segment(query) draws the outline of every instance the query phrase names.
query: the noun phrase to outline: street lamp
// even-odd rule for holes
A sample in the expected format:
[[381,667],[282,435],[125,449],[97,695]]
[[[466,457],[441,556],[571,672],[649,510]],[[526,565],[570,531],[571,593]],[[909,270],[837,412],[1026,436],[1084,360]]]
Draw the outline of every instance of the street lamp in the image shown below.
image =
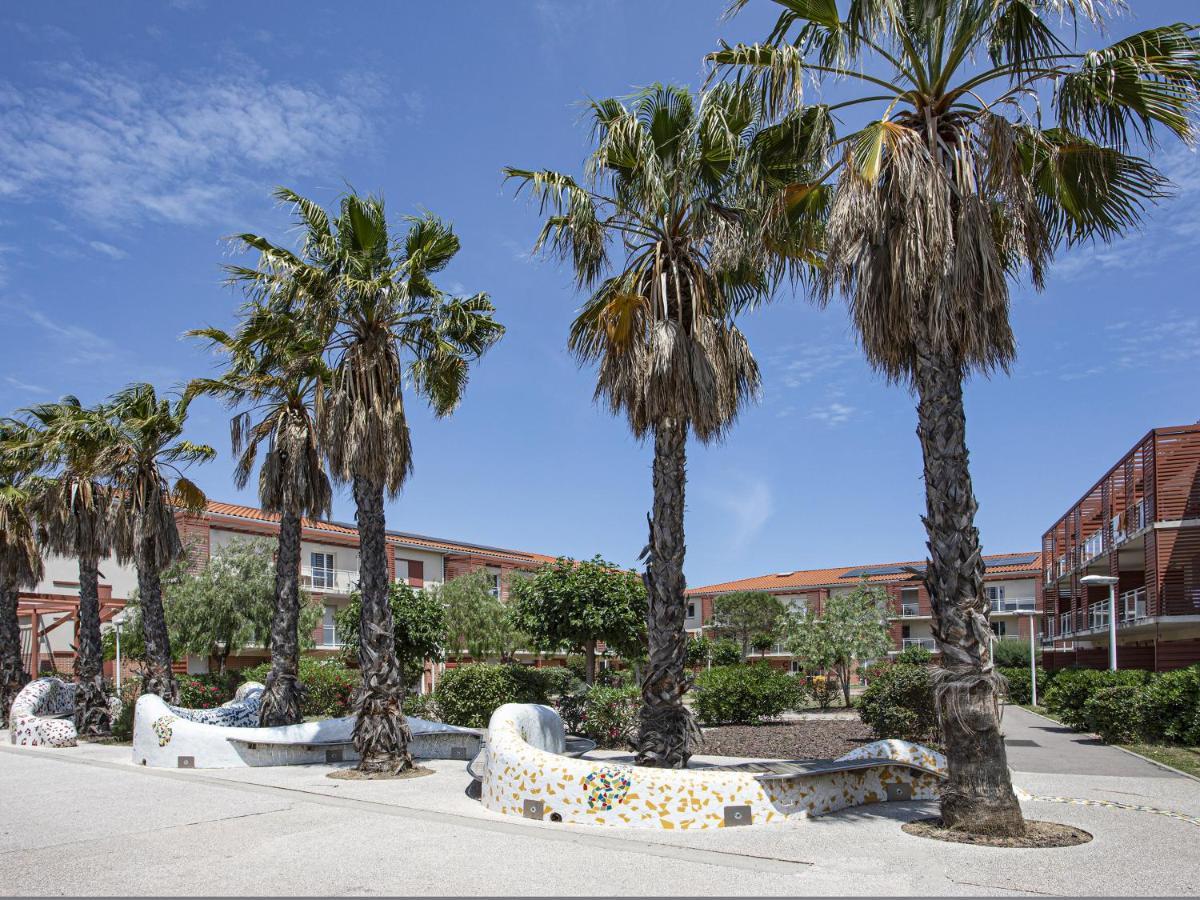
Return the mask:
[[1119,579],[1113,576],[1093,575],[1088,575],[1081,578],[1080,582],[1085,585],[1096,586],[1107,585],[1109,589],[1109,637],[1110,641],[1109,668],[1114,671],[1117,669],[1117,651],[1116,636],[1117,622],[1116,599],[1116,589]]
[[1031,685],[1031,702],[1033,706],[1038,706],[1038,691],[1034,633],[1036,620],[1042,613],[1036,610],[1017,610],[1017,616],[1029,618],[1029,641]]
[[122,627],[128,619],[128,612],[125,610],[121,610],[112,617],[111,621],[115,629],[115,664],[114,671],[117,690],[119,696],[121,683],[121,635]]

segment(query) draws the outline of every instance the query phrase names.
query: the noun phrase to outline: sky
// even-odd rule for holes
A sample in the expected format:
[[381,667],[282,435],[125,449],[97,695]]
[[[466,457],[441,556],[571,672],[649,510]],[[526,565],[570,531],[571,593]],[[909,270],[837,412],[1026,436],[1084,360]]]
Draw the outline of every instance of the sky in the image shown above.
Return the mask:
[[[415,398],[409,401],[416,470],[401,495],[387,506],[389,528],[492,545],[633,564],[646,541],[652,447],[634,441],[624,423],[593,403],[594,372],[577,366],[564,349],[568,324],[580,301],[568,270],[529,253],[540,224],[535,209],[501,180],[503,165],[579,172],[590,146],[579,103],[659,81],[698,86],[705,76],[701,57],[720,40],[759,40],[772,22],[771,5],[759,0],[731,22],[721,20],[725,0],[448,0],[438,4],[262,2],[236,5],[210,0],[4,5],[0,25],[0,415],[70,393],[91,404],[133,381],[150,381],[164,392],[216,371],[216,359],[183,332],[202,325],[232,326],[239,297],[222,284],[222,264],[243,262],[224,237],[248,231],[294,240],[287,213],[271,203],[270,190],[281,183],[329,205],[348,187],[384,195],[392,218],[428,210],[454,223],[463,250],[440,284],[449,291],[490,293],[508,334],[476,367],[460,408],[448,419],[434,419]],[[1042,532],[1148,429],[1200,419],[1194,394],[1200,353],[1200,165],[1194,152],[1167,144],[1155,158],[1176,184],[1176,195],[1153,210],[1141,230],[1114,244],[1061,253],[1041,294],[1015,285],[1011,312],[1020,354],[1009,376],[971,379],[967,388],[968,439],[985,553],[1037,550]],[[841,305],[819,310],[791,289],[741,323],[763,370],[763,394],[720,446],[689,446],[686,574],[693,587],[780,570],[922,559],[924,500],[913,397],[905,387],[887,384],[864,363]],[[212,498],[256,505],[254,488],[233,489],[226,410],[204,399],[193,404],[186,437],[214,445],[220,456],[188,473]],[[1155,0],[1112,26],[1112,35],[1189,17],[1189,0]],[[353,499],[341,489],[333,516],[353,521]]]

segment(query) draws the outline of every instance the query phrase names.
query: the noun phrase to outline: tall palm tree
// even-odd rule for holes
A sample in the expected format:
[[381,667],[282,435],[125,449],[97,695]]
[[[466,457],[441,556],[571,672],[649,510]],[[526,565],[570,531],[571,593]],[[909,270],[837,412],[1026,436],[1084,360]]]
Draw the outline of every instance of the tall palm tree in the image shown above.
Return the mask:
[[[1080,242],[1112,239],[1138,223],[1147,207],[1164,195],[1165,178],[1137,151],[1165,133],[1192,143],[1200,93],[1200,46],[1195,25],[1176,24],[1146,29],[1095,51],[1077,51],[1078,29],[1055,29],[1063,16],[1073,25],[1099,24],[1104,4],[1094,0],[851,0],[842,15],[834,2],[775,0],[783,9],[764,45],[723,46],[709,57],[721,70],[754,87],[772,108],[824,122],[793,150],[823,175],[790,190],[823,220],[826,261],[816,287],[820,303],[844,295],[868,360],[887,377],[915,389],[924,468],[929,564],[924,572],[942,664],[936,676],[936,696],[948,751],[949,780],[942,797],[942,819],[952,829],[1006,835],[1023,833],[1024,824],[1007,770],[997,702],[1004,685],[991,660],[988,602],[981,588],[983,567],[966,443],[962,385],[968,373],[1007,370],[1016,352],[1009,320],[1009,282],[1028,275],[1037,289],[1057,250]],[[830,105],[805,101],[804,84],[836,81],[860,87],[849,99]],[[861,126],[839,136],[836,120],[859,113]]]
[[114,394],[106,404],[110,432],[97,457],[98,468],[110,478],[116,500],[114,511],[114,546],[119,560],[135,562],[145,645],[142,689],[175,703],[179,690],[172,672],[172,655],[162,602],[161,572],[186,552],[176,524],[176,512],[199,512],[207,503],[201,489],[181,473],[190,464],[211,460],[216,454],[211,447],[181,438],[191,398],[158,397],[152,384],[136,383]]
[[79,609],[77,635],[78,668],[75,701],[75,725],[80,735],[105,736],[111,732],[111,720],[103,683],[103,663],[99,592],[99,564],[113,549],[113,492],[96,462],[112,431],[104,407],[85,408],[75,396],[66,396],[56,403],[43,404],[26,410],[25,446],[38,455],[50,474],[34,508],[42,540],[51,552],[77,559],[79,586]]
[[463,298],[448,296],[435,286],[430,277],[445,268],[460,249],[454,230],[432,215],[405,219],[409,229],[399,240],[391,235],[382,199],[349,193],[341,198],[337,215],[332,219],[318,204],[282,187],[275,197],[293,207],[302,233],[302,248],[296,254],[252,233],[239,236],[246,246],[260,252],[257,268],[231,267],[230,272],[286,330],[289,320],[301,319],[319,335],[331,373],[318,415],[322,445],[335,481],[352,485],[360,543],[360,664],[364,681],[357,695],[354,740],[362,772],[398,772],[411,767],[410,732],[402,712],[403,688],[394,646],[386,552],[385,495],[396,497],[412,469],[412,452],[402,390],[406,379],[439,416],[449,415],[460,401],[471,364],[503,334],[486,293]]
[[231,420],[232,452],[238,457],[234,477],[238,489],[244,488],[254,469],[260,447],[265,448],[259,475],[259,497],[263,509],[280,515],[280,527],[275,565],[275,598],[270,640],[272,662],[260,708],[260,724],[268,727],[302,722],[299,658],[300,577],[302,518],[328,515],[333,495],[320,450],[315,405],[328,375],[321,357],[323,346],[300,328],[281,334],[269,328],[264,340],[258,327],[263,318],[252,304],[242,325],[234,336],[215,328],[198,329],[190,334],[204,338],[227,359],[227,369],[216,379],[195,379],[188,387],[188,396],[205,395],[217,397],[230,409],[242,409]]
[[553,252],[572,265],[579,288],[590,292],[571,327],[568,346],[581,364],[598,364],[596,398],[625,416],[636,438],[653,437],[653,503],[646,566],[649,661],[643,675],[637,760],[640,765],[685,767],[699,735],[682,698],[690,686],[686,668],[684,525],[686,445],[689,432],[705,444],[721,437],[759,386],[759,370],[742,333],[733,322],[736,313],[769,296],[780,267],[769,262],[758,234],[767,198],[778,185],[799,176],[783,146],[786,128],[762,129],[759,107],[749,92],[721,87],[698,101],[687,89],[655,85],[627,99],[611,98],[589,103],[596,141],[582,182],[559,172],[505,168],[505,174],[532,192],[548,215],[535,249]]
[[44,569],[30,507],[41,485],[35,474],[39,466],[38,461],[26,450],[11,448],[8,444],[14,433],[22,429],[22,424],[8,420],[0,424],[0,725],[7,725],[11,705],[16,695],[30,679],[22,663],[18,611],[21,588],[33,588],[42,577]]

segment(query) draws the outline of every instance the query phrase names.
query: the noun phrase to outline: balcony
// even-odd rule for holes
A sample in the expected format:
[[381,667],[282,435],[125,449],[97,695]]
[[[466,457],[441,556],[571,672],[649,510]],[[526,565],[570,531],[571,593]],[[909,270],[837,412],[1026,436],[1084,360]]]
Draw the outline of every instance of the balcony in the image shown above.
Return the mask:
[[910,618],[919,617],[921,614],[918,604],[901,604],[900,609],[900,617],[905,618]]
[[1147,618],[1147,602],[1146,589],[1142,587],[1124,593],[1119,597],[1118,610],[1121,624],[1133,623]]
[[1069,612],[1060,613],[1059,622],[1059,626],[1057,634],[1060,636],[1074,633],[1073,613]]
[[1019,599],[997,599],[991,601],[991,613],[1015,613],[1019,611],[1032,611],[1036,609],[1036,601],[1031,598],[1023,598]]
[[1104,532],[1105,531],[1101,530],[1087,538],[1082,545],[1081,564],[1085,564],[1099,556],[1105,551]]
[[301,566],[300,583],[302,589],[315,593],[341,594],[347,595],[357,588],[359,573],[355,571],[325,568],[314,568],[310,566]]
[[921,647],[931,652],[937,652],[937,644],[935,639],[931,638],[904,638],[902,641],[902,649],[906,649],[910,647]]

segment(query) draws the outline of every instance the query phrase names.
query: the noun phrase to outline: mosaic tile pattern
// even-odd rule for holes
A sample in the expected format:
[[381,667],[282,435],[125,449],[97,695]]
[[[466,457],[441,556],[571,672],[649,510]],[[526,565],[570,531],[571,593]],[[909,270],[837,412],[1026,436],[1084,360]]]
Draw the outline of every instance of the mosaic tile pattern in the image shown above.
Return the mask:
[[53,677],[44,677],[29,682],[15,697],[10,710],[10,743],[21,746],[76,747],[77,733],[71,716],[74,712],[74,699],[76,684]]
[[216,708],[200,709],[192,709],[177,707],[167,704],[167,708],[177,717],[196,723],[234,727],[254,727],[258,725],[262,694],[265,689],[262,684],[255,682],[246,682],[238,688],[234,699]]
[[554,713],[550,708],[511,704],[498,708],[490,721],[483,770],[481,799],[484,806],[500,814],[522,816],[527,800],[541,800],[544,819],[578,824],[667,829],[725,828],[727,807],[749,806],[751,824],[779,823],[833,812],[851,806],[886,801],[891,787],[915,799],[936,799],[942,775],[938,775],[936,751],[903,742],[881,742],[859,750],[855,760],[879,758],[879,765],[849,770],[830,769],[782,777],[760,778],[753,773],[710,770],[671,771],[568,758],[542,749],[543,739],[529,727],[531,717],[544,724]]

